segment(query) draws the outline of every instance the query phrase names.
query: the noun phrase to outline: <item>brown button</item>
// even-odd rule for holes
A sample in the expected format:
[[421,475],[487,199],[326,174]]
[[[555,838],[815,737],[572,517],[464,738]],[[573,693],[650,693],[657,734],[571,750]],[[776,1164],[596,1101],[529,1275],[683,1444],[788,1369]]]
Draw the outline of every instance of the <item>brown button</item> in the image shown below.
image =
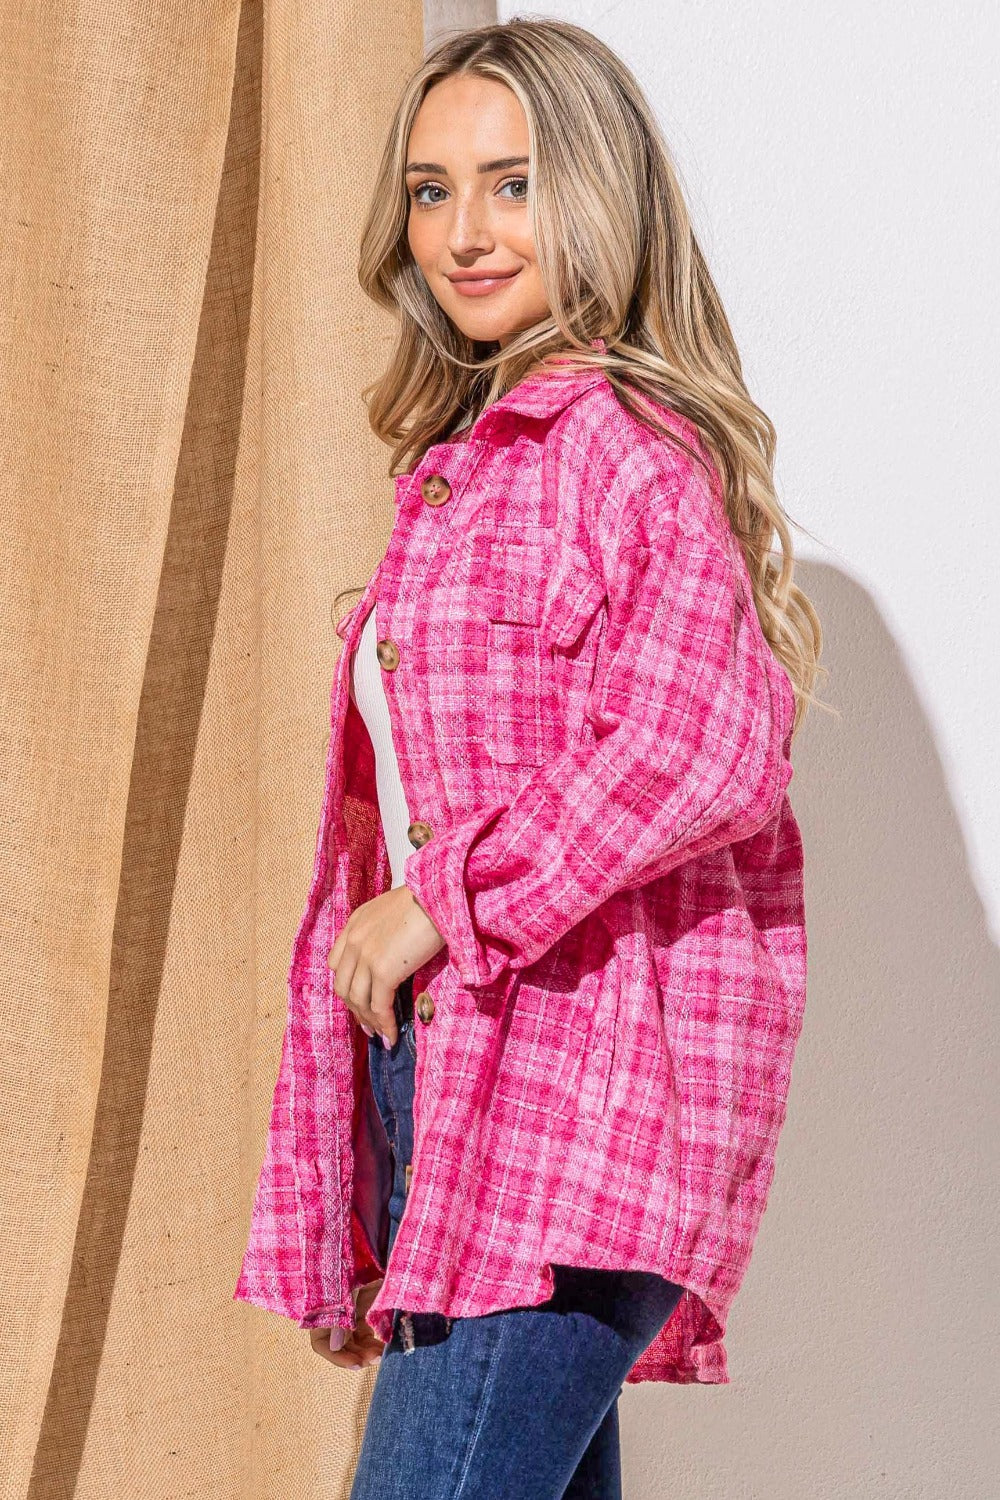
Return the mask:
[[447,501],[451,493],[451,486],[445,478],[438,474],[433,474],[426,477],[421,484],[421,491],[424,501],[432,506],[439,506]]
[[430,825],[424,821],[418,820],[411,823],[407,830],[408,839],[415,848],[421,848],[432,836],[432,830]]
[[377,643],[376,652],[377,658],[381,666],[389,671],[395,670],[400,660],[400,653],[397,645],[392,639],[386,638]]
[[406,1163],[404,1177],[404,1191],[408,1193],[413,1170],[413,1163]]
[[416,1013],[424,1024],[429,1024],[433,1017],[435,1008],[433,999],[428,991],[421,991],[415,998],[415,1005]]

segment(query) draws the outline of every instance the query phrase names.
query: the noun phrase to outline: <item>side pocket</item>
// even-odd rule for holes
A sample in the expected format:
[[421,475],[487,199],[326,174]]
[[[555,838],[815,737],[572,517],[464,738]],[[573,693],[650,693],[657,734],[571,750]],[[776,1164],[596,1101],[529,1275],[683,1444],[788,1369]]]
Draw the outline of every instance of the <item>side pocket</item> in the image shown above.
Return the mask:
[[586,1042],[584,1068],[580,1086],[580,1113],[583,1118],[603,1119],[606,1113],[610,1086],[615,1058],[620,989],[618,982],[618,966],[615,962],[612,972],[605,972],[592,1013]]
[[561,982],[565,987],[564,1003],[571,1007],[566,1050],[559,1076],[560,1113],[581,1119],[597,1121],[605,1117],[615,1058],[620,1002],[620,966],[610,934],[602,919],[592,913],[578,939],[574,940],[566,957],[567,970]]

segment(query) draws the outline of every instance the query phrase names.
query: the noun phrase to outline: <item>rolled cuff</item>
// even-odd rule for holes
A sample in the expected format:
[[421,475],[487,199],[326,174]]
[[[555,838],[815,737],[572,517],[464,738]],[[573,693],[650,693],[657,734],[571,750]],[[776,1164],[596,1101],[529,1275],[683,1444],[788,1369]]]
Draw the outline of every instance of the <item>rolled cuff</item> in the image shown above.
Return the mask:
[[465,876],[468,857],[477,840],[486,835],[507,809],[495,804],[448,828],[446,832],[431,839],[407,857],[404,867],[404,882],[432,920],[447,944],[450,960],[465,987],[474,991],[489,991],[490,996],[504,1001],[518,980],[522,957],[508,945],[493,944],[477,929]]

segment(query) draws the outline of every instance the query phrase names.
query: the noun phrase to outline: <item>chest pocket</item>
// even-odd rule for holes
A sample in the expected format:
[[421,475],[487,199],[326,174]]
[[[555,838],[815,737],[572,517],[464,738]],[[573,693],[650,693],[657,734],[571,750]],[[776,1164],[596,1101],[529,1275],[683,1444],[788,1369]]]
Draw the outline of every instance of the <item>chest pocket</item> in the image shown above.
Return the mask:
[[485,708],[484,739],[491,758],[499,764],[540,765],[545,761],[550,737],[546,732],[547,716],[553,712],[550,660],[542,630],[546,601],[546,567],[540,543],[527,540],[509,540],[495,535],[479,539],[489,552],[478,580],[486,624],[488,693]]
[[518,766],[543,765],[566,744],[565,706],[560,696],[561,674],[557,657],[572,657],[587,626],[603,601],[603,588],[576,548],[571,548],[549,528],[523,523],[469,531],[452,553],[437,585],[453,619],[464,618],[473,635],[481,631],[483,651],[478,722],[483,744],[494,763]]

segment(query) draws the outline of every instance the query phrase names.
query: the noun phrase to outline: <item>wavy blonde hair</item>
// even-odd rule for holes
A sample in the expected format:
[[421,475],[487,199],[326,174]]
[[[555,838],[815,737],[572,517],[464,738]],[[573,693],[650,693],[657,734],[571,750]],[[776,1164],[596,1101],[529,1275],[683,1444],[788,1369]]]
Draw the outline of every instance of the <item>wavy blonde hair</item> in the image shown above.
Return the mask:
[[[748,394],[731,328],[695,236],[672,157],[637,80],[611,49],[583,28],[559,20],[516,19],[448,36],[430,52],[404,89],[388,135],[361,241],[359,280],[368,296],[399,316],[400,334],[388,370],[364,391],[372,430],[393,446],[389,472],[409,471],[426,451],[556,353],[576,368],[602,368],[624,406],[655,431],[699,458],[642,403],[643,396],[678,411],[696,425],[721,477],[729,522],[745,556],[764,637],[789,675],[796,697],[795,731],[813,694],[823,636],[815,608],[792,579],[794,567],[788,517],[776,495],[773,477],[776,429]],[[530,145],[529,214],[550,316],[512,338],[504,349],[467,339],[443,312],[409,250],[405,150],[422,99],[436,83],[462,73],[501,81],[518,97],[527,119]],[[770,552],[774,532],[780,545],[777,562]]]

